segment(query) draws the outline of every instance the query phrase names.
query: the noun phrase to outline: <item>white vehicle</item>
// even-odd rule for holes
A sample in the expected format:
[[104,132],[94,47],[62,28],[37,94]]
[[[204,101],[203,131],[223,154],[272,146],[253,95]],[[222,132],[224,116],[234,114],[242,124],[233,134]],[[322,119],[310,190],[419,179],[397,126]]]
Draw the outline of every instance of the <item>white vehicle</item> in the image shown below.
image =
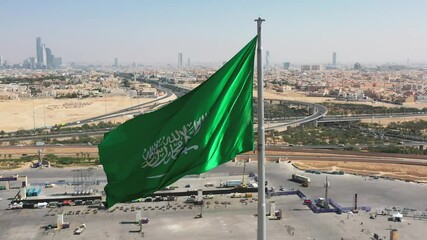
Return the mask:
[[23,203],[22,202],[18,203],[15,202],[15,203],[9,205],[9,209],[22,209],[23,207]]
[[81,224],[79,227],[74,230],[74,234],[77,235],[81,234],[86,228],[86,225],[85,224]]
[[252,182],[250,183],[249,183],[248,187],[251,188],[258,188],[258,184],[256,182]]
[[214,198],[213,194],[207,194],[209,195],[205,195],[201,198],[206,199],[213,199]]
[[43,203],[39,203],[35,204],[35,208],[46,208],[48,204],[45,202],[41,202]]

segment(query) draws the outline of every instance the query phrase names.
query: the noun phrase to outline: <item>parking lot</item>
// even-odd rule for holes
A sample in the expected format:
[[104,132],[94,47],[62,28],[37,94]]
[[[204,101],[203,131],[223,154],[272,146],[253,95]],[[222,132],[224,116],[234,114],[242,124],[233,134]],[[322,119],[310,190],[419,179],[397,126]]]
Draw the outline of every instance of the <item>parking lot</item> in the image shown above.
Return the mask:
[[[8,200],[16,195],[17,189],[0,191],[0,212],[0,228],[2,239],[68,239],[72,237],[78,239],[138,239],[142,237],[139,226],[134,223],[138,212],[149,219],[148,224],[142,225],[143,235],[149,239],[256,239],[257,217],[257,207],[256,194],[249,198],[231,198],[227,195],[216,195],[211,199],[206,199],[203,207],[185,202],[188,197],[179,197],[171,201],[156,201],[119,204],[109,211],[100,209],[95,205],[66,206],[57,208],[7,210]],[[330,213],[314,214],[296,195],[271,197],[267,202],[274,201],[277,209],[281,209],[283,213],[283,220],[267,220],[267,239],[367,239],[375,233],[381,236],[389,236],[389,227],[399,229],[401,239],[423,239],[427,233],[425,229],[426,220],[420,220],[410,214],[425,211],[427,207],[423,199],[427,199],[427,189],[426,185],[380,179],[370,180],[363,177],[346,174],[342,176],[329,176],[330,183],[329,196],[344,206],[352,206],[354,192],[359,193],[359,205],[367,205],[372,207],[372,213],[389,209],[389,213],[399,211],[408,213],[401,222],[390,222],[387,215],[380,215],[375,219],[370,219],[370,213],[360,212],[356,214],[345,213],[341,214]],[[311,198],[324,197],[324,175],[302,173],[286,163],[266,163],[268,184],[278,189],[281,185],[287,188],[298,188]],[[174,191],[182,191],[203,188],[207,182],[215,185],[211,189],[230,179],[243,179],[231,173],[242,171],[242,163],[229,163],[199,177],[186,177],[173,184],[179,187]],[[72,181],[71,169],[46,169],[36,170],[30,169],[24,171],[31,181],[38,183],[51,182],[60,180]],[[299,184],[288,180],[293,173],[305,174],[311,178],[312,182],[308,188],[301,188]],[[44,230],[42,226],[55,225],[58,213],[64,213],[64,221],[70,222],[70,228],[59,230],[54,229]],[[46,194],[65,191],[65,185],[41,190]],[[73,231],[83,222],[88,228],[80,235],[73,235]],[[256,170],[256,163],[247,163],[247,172]],[[103,179],[102,169],[96,172],[99,179]],[[202,212],[202,218],[194,218]],[[96,187],[102,190],[102,184]],[[71,190],[72,186],[66,186]]]

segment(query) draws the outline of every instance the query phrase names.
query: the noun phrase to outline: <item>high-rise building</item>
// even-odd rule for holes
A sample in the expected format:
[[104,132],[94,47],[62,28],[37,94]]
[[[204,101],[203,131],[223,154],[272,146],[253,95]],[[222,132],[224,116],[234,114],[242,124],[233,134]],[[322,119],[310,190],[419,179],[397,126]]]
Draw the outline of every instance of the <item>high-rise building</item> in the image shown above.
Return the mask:
[[119,58],[114,58],[114,67],[118,67],[119,66],[118,59]]
[[265,66],[268,67],[270,66],[270,55],[269,51],[266,51],[266,55]]
[[49,69],[53,68],[53,56],[50,48],[45,48],[46,54],[46,67]]
[[188,58],[187,66],[190,66],[190,58]]
[[26,65],[32,67],[35,63],[35,68],[42,69],[46,69],[46,68],[50,69],[58,67],[62,62],[61,58],[59,58],[61,63],[59,64],[55,57],[52,53],[51,49],[46,47],[45,44],[42,44],[41,39],[42,38],[38,37],[36,39],[36,53],[37,55],[34,61],[30,59],[29,58]]
[[183,61],[183,54],[182,53],[178,53],[178,67],[182,67]]
[[41,38],[39,37],[37,38],[36,39],[36,45],[37,63],[38,67],[43,61],[43,56],[41,42]]
[[332,57],[332,65],[336,66],[336,52],[333,52]]
[[289,70],[290,66],[290,62],[285,62],[283,63],[283,67],[285,70]]
[[46,49],[44,43],[42,46],[42,64],[41,68],[46,68],[47,64],[47,62]]
[[3,64],[3,58],[4,57],[0,56],[0,68],[2,68]]

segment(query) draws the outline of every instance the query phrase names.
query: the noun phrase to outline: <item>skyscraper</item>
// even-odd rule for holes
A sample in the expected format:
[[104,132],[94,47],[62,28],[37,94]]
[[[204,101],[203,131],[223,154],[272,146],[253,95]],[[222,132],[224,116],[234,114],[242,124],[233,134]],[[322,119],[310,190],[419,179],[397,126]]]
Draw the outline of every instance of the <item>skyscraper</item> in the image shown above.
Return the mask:
[[190,66],[190,58],[188,58],[188,61],[187,66]]
[[3,58],[4,57],[0,56],[0,69],[3,65]]
[[50,48],[45,48],[46,56],[46,67],[49,69],[53,68],[53,56]]
[[269,51],[266,51],[266,55],[265,66],[268,67],[270,66],[270,62],[269,64],[270,60],[270,55]]
[[47,64],[47,62],[46,49],[44,43],[42,46],[42,64],[41,68],[46,68]]
[[178,53],[178,67],[182,67],[183,61],[183,54],[182,53]]
[[332,57],[332,65],[336,66],[336,52],[333,52]]
[[283,67],[285,70],[289,70],[290,66],[290,62],[285,62],[283,63]]
[[118,62],[118,58],[114,58],[114,67],[118,67],[119,63]]
[[41,42],[41,38],[39,37],[37,38],[36,39],[36,45],[37,61],[37,67],[41,67],[43,63],[43,50]]

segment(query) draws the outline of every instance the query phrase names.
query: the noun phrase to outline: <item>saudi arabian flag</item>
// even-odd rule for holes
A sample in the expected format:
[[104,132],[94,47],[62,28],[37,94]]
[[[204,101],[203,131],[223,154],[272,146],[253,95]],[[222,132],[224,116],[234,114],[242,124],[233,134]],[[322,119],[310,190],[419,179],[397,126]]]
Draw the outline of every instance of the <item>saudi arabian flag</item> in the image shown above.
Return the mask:
[[155,192],[173,183],[185,175],[203,173],[233,159],[237,154],[248,151],[253,150],[254,141],[252,100],[253,90],[254,58],[257,38],[256,36],[239,52],[228,62],[207,80],[189,93],[158,110],[137,117],[122,124],[105,135],[103,140],[99,147],[99,156],[108,180],[105,190],[107,197],[107,209],[119,202],[128,202],[135,199],[148,196]]

